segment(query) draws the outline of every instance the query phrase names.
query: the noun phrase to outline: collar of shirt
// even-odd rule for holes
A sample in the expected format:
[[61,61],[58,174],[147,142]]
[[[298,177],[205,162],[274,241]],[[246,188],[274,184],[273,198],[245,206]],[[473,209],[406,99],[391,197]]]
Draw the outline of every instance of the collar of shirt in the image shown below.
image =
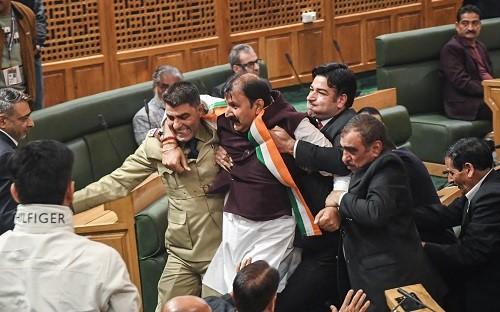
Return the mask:
[[66,231],[70,232],[74,232],[73,223],[73,214],[69,207],[59,205],[37,204],[19,204],[17,210],[14,221],[15,223],[14,231],[19,231],[27,233],[42,234],[46,233]]
[[321,120],[318,119],[319,122],[321,122],[323,128],[324,127],[330,122],[330,120],[334,117],[332,117],[327,119]]
[[11,136],[6,132],[4,130],[0,129],[1,132],[5,134],[8,138],[10,138],[15,145],[16,146],[18,146],[18,142]]
[[476,43],[476,41],[472,42],[468,40],[464,39],[464,38],[457,35],[456,37],[459,42],[463,45],[467,47],[471,48],[475,47]]
[[465,195],[469,203],[476,194],[486,177],[491,173],[493,169],[490,169],[487,174],[485,174],[481,180],[477,183],[474,186],[470,191],[465,194],[467,195]]

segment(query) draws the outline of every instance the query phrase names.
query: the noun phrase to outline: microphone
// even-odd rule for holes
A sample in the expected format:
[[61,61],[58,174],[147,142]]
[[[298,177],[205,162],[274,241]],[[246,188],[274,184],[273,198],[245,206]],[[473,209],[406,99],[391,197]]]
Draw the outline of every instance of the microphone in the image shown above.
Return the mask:
[[426,308],[433,312],[437,312],[436,311],[425,304],[420,300],[407,291],[400,287],[397,288],[397,292],[398,292],[404,296],[404,299],[408,299],[421,306],[421,308]]
[[125,158],[123,157],[122,157],[115,143],[110,134],[109,130],[108,125],[103,114],[99,114],[97,115],[99,122],[99,123],[102,128],[105,132],[107,137],[110,142],[115,153],[120,161]]
[[284,54],[287,61],[287,62],[293,71],[295,76],[298,81],[301,86],[302,84],[302,82],[298,74],[294,65],[293,66],[293,62],[289,53],[285,52],[285,54]]
[[[332,39],[333,43],[333,45],[338,55],[341,62],[341,63],[345,64],[345,61],[343,57],[339,43],[334,39]],[[355,97],[357,97],[361,94],[361,90],[358,89],[356,93]]]
[[336,51],[339,56],[340,60],[344,65],[345,63],[341,50],[339,43],[334,39],[333,40],[333,44]]
[[150,118],[149,109],[149,104],[146,99],[142,100],[144,101],[144,106],[148,122],[149,126],[149,129],[153,128],[152,127]]

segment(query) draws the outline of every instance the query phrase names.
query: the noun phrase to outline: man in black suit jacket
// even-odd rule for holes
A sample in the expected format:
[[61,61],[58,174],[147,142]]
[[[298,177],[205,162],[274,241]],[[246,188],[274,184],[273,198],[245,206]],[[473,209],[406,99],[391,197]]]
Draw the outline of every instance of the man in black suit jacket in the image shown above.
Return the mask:
[[477,39],[480,33],[481,28],[480,15],[480,11],[475,5],[467,5],[460,8],[457,14],[456,30],[457,34],[453,37],[442,47],[440,55],[440,71],[444,81],[444,86],[443,93],[445,113],[449,118],[464,120],[491,119],[491,112],[483,100],[483,88],[481,84],[482,80],[489,79],[493,79],[492,63],[488,55],[487,49],[484,44]]
[[[346,122],[356,114],[351,108],[356,92],[356,79],[353,72],[345,64],[331,63],[318,66],[312,70],[313,79],[307,99],[308,115],[315,124],[321,125],[321,131],[335,147],[323,148],[300,140],[296,141],[281,129],[275,129],[270,132],[281,152],[293,155],[297,164],[311,172],[318,172],[318,163],[333,164],[330,172],[336,175],[344,176],[350,173],[341,161],[340,139],[339,135]],[[324,232],[321,238],[307,238],[296,236],[295,245],[303,250],[302,262],[291,277],[285,289],[278,297],[276,312],[282,312],[304,311],[314,312],[328,311],[329,304],[340,304],[341,300],[337,292],[336,286],[337,254],[339,238],[337,232],[332,233]],[[326,197],[329,192],[324,192],[325,186],[331,190],[331,179],[320,180],[316,178],[315,183],[303,184],[299,186],[305,195],[312,194],[314,198],[309,199],[313,207],[320,207],[312,211],[316,215],[324,206]],[[336,176],[334,180],[334,189],[347,189],[347,182]]]
[[[353,173],[348,192],[334,192],[327,198],[327,207],[316,216],[316,221],[324,230],[336,230],[341,227],[342,247],[339,253],[339,269],[345,268],[350,286],[354,289],[363,289],[372,303],[370,311],[388,311],[383,290],[418,283],[422,283],[435,299],[440,299],[444,288],[440,279],[435,274],[425,256],[413,218],[414,211],[405,166],[400,158],[392,152],[387,137],[385,126],[373,116],[362,114],[352,118],[343,129],[340,140],[343,151],[342,160]],[[344,289],[348,289],[345,284],[340,286]]]
[[453,300],[459,300],[457,305],[447,310],[458,311],[498,311],[498,304],[497,300],[500,296],[500,172],[493,169],[493,162],[492,155],[487,145],[481,140],[477,138],[464,138],[453,144],[445,155],[445,163],[448,173],[448,180],[456,184],[462,191],[463,195],[447,207],[429,207],[428,212],[416,215],[422,224],[426,224],[431,228],[436,228],[461,225],[458,244],[447,244],[423,243],[424,249],[431,259],[448,278],[452,278],[450,287],[454,292]]
[[297,164],[301,167],[311,171],[318,171],[322,170],[342,176],[350,173],[342,162],[342,152],[340,148],[340,134],[345,124],[357,113],[351,108],[356,94],[356,79],[352,71],[345,64],[329,63],[315,68],[312,73],[313,79],[307,99],[307,115],[317,124],[321,131],[333,144],[333,148],[320,147],[308,142],[300,140],[296,141],[280,129],[276,129],[271,132],[273,138],[281,152],[291,154],[295,157]]
[[11,180],[6,169],[5,163],[18,144],[18,142],[26,136],[30,128],[35,125],[30,117],[31,111],[28,101],[30,99],[24,93],[12,88],[2,88],[0,91],[0,181],[0,235],[14,227],[14,220],[17,204],[11,196],[10,191]]

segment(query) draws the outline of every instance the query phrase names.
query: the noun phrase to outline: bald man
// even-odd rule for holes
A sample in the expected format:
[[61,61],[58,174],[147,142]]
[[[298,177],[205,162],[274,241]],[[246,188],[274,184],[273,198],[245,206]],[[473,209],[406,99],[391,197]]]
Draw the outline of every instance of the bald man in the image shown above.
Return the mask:
[[212,312],[212,310],[208,304],[202,299],[198,297],[190,295],[184,296],[178,296],[171,299],[166,303],[164,307],[162,312]]

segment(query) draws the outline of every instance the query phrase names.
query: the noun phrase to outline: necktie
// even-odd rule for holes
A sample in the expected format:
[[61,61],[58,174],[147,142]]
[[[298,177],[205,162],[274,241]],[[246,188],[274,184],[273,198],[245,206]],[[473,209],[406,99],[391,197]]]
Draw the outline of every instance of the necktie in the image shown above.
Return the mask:
[[317,127],[320,131],[322,129],[324,125],[323,124],[320,120],[317,120]]
[[198,139],[194,138],[187,142],[185,146],[189,149],[188,156],[187,154],[188,159],[197,159],[198,155],[197,144]]

